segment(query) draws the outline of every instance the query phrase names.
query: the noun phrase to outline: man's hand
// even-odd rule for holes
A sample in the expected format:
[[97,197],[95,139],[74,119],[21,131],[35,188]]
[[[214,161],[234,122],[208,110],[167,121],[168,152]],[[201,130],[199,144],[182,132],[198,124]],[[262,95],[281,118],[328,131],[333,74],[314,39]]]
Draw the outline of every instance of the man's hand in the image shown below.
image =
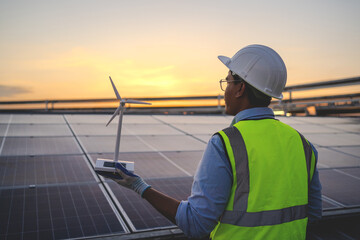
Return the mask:
[[112,173],[107,174],[101,173],[102,176],[109,178],[121,185],[133,190],[139,194],[145,199],[161,213],[171,221],[176,224],[175,218],[180,201],[166,195],[154,189],[149,185],[140,177],[130,172],[126,169],[119,163],[115,163],[116,170],[116,174]]
[[114,181],[118,183],[118,184],[133,190],[142,196],[146,189],[150,188],[151,186],[146,183],[141,177],[130,172],[119,163],[115,164],[117,174],[121,177],[119,177],[113,178],[109,176],[105,177],[110,178]]

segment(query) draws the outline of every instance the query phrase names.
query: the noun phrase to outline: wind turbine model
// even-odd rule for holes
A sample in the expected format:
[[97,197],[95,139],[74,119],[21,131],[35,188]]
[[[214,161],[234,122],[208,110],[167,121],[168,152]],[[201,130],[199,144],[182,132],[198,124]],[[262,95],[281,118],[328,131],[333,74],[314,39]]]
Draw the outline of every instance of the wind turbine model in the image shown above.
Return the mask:
[[137,104],[144,104],[151,105],[151,103],[150,103],[139,101],[128,99],[122,99],[115,86],[110,76],[109,77],[116,96],[119,101],[119,105],[118,107],[106,125],[107,127],[115,117],[119,114],[119,118],[118,125],[115,147],[114,159],[113,160],[105,159],[97,159],[95,167],[95,171],[100,174],[105,176],[109,174],[110,173],[114,173],[116,172],[115,168],[115,164],[116,162],[120,162],[126,169],[132,172],[134,171],[134,164],[133,162],[121,161],[118,160],[120,144],[121,133],[123,113],[125,109],[125,105],[126,103]]

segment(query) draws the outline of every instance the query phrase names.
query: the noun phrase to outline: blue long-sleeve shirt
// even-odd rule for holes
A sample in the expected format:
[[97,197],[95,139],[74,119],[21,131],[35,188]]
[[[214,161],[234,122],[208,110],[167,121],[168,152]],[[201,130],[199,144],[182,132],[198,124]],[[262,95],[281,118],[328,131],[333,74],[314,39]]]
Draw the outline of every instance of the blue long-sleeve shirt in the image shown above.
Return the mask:
[[[189,237],[202,237],[207,235],[213,230],[217,223],[219,218],[225,209],[231,191],[232,183],[232,170],[228,160],[221,139],[217,134],[211,137],[208,143],[194,177],[191,196],[185,201],[181,201],[176,213],[176,222],[180,229]],[[319,179],[319,175],[316,166],[309,190],[309,200],[308,209],[309,221],[311,222],[321,218],[322,211],[321,194],[321,185]],[[268,118],[274,119],[274,114],[271,108],[252,108],[240,112],[235,116],[232,125],[241,120],[252,120]],[[310,144],[315,154],[317,163],[318,155],[316,149]]]

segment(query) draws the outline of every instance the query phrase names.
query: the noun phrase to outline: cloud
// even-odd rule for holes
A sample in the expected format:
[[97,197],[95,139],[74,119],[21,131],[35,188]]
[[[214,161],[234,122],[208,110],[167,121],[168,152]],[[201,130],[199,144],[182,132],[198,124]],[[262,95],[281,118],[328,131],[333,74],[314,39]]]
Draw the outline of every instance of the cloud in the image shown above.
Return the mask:
[[27,93],[31,92],[30,89],[24,87],[18,86],[12,86],[4,85],[0,85],[0,96],[3,97],[11,97],[20,94]]

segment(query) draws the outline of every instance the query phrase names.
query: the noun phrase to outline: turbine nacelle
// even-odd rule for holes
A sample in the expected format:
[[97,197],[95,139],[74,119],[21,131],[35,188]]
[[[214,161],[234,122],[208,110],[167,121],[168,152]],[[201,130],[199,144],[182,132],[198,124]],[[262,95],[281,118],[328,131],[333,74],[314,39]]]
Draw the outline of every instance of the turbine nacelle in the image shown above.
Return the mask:
[[[121,114],[122,116],[123,112],[123,109],[126,103],[133,104],[142,104],[151,105],[151,103],[144,102],[130,99],[122,99],[115,86],[115,85],[112,80],[110,76],[109,75],[110,80],[116,96],[119,101],[119,105],[118,107],[112,116],[109,121],[106,125],[107,127],[111,122],[116,116],[116,115]],[[120,126],[121,128],[121,125]]]

